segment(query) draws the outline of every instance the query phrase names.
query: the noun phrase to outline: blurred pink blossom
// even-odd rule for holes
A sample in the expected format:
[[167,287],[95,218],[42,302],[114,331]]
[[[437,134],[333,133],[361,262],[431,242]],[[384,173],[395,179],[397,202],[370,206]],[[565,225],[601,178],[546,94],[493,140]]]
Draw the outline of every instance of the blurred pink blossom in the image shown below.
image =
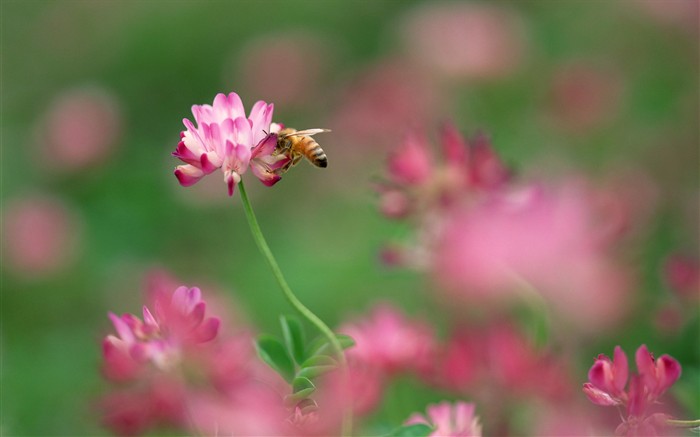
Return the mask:
[[663,355],[656,360],[643,344],[636,351],[635,358],[638,374],[629,374],[627,355],[618,345],[615,349],[613,360],[601,354],[595,361],[588,374],[589,382],[583,384],[583,391],[592,403],[603,406],[622,406],[626,408],[626,414],[623,418],[623,422],[616,431],[617,435],[635,436],[640,435],[657,435],[657,431],[664,426],[667,415],[652,411],[652,407],[656,404],[659,397],[678,380],[681,374],[681,365],[669,355]]
[[35,278],[55,273],[69,266],[74,260],[79,250],[81,237],[81,224],[74,211],[61,201],[41,194],[15,198],[5,202],[2,217],[2,236],[5,265],[18,275],[28,278]]
[[461,401],[450,403],[445,401],[438,404],[432,404],[427,407],[427,416],[415,412],[406,422],[407,425],[424,423],[435,428],[430,435],[432,437],[480,437],[483,433],[478,419],[475,415],[475,404]]
[[517,396],[530,399],[534,395],[541,399],[556,401],[567,398],[571,391],[565,361],[547,350],[537,348],[510,324],[498,322],[479,328],[459,329],[454,332],[433,363],[433,369],[424,376],[431,382],[456,393],[476,393],[495,392],[500,393],[501,398]]
[[240,97],[235,93],[231,93],[227,96],[221,93],[216,96],[213,105],[193,105],[192,110],[197,126],[187,119],[182,120],[187,130],[181,133],[181,140],[173,155],[187,164],[176,167],[174,174],[182,186],[190,186],[196,183],[203,177],[220,168],[224,174],[224,180],[228,187],[228,194],[232,196],[235,186],[241,181],[241,176],[250,166],[255,176],[268,186],[274,185],[281,177],[274,171],[285,164],[287,158],[283,155],[273,155],[277,136],[273,133],[280,127],[271,123],[273,106],[262,101],[256,102],[247,118]]
[[680,296],[691,299],[700,300],[700,260],[691,257],[678,254],[673,254],[667,258],[664,267],[664,272],[665,280],[669,287]]
[[387,304],[382,304],[375,307],[366,318],[348,322],[340,327],[339,331],[351,336],[357,344],[347,352],[348,357],[368,364],[387,374],[392,374],[403,371],[418,370],[426,366],[432,358],[435,345],[434,335],[430,326],[422,322],[408,320],[403,314],[393,307]]
[[[361,150],[376,153],[377,148],[389,145],[394,141],[397,133],[416,126],[434,122],[442,101],[437,89],[418,72],[402,61],[386,61],[362,72],[342,90],[339,97],[341,104],[338,110],[332,117],[330,125],[334,131],[352,133],[346,139],[348,145],[353,147],[346,148],[349,160]],[[344,148],[338,148],[338,153],[344,153]]]
[[269,101],[274,101],[287,107],[294,107],[313,102],[314,93],[322,76],[323,70],[329,54],[323,43],[323,39],[318,36],[310,34],[289,32],[287,33],[267,34],[251,41],[243,48],[240,58],[236,60],[236,64],[241,66],[241,74],[244,85],[244,89]]
[[110,91],[100,87],[84,87],[64,91],[51,102],[37,129],[38,156],[44,166],[63,171],[77,171],[92,167],[106,160],[117,145],[122,132],[123,122],[119,101]]
[[513,292],[523,293],[526,298],[544,298],[562,318],[580,329],[594,331],[615,322],[624,312],[628,289],[626,273],[614,263],[609,254],[605,229],[585,187],[577,183],[568,183],[556,188],[544,185],[532,185],[495,194],[466,208],[455,210],[447,219],[434,245],[432,268],[435,279],[450,296],[464,299],[473,304],[474,300],[485,302],[508,302],[517,296]]
[[598,65],[590,61],[578,60],[560,66],[553,75],[550,99],[550,112],[558,126],[564,126],[572,130],[581,131],[596,127],[613,118],[620,109],[623,91],[623,81],[618,71],[611,67]]
[[668,26],[670,28],[679,28],[687,30],[697,38],[699,29],[698,17],[700,13],[700,7],[697,1],[693,0],[639,0],[631,3],[631,4],[638,7],[659,24]]
[[451,78],[484,79],[502,77],[513,73],[524,60],[527,50],[527,35],[525,24],[517,12],[502,4],[443,2],[432,2],[418,6],[403,18],[401,24],[401,33],[406,52],[429,70]]

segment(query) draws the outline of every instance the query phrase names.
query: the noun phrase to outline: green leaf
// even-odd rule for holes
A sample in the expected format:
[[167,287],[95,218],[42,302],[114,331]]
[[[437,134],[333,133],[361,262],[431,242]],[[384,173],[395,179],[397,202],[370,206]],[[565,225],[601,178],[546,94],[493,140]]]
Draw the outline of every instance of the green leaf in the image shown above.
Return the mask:
[[434,428],[426,424],[414,424],[412,425],[405,425],[395,429],[390,433],[385,436],[387,437],[428,437],[431,433]]
[[[310,356],[319,354],[324,353],[331,353],[333,350],[326,338],[322,336],[317,338],[309,345],[306,356]],[[340,334],[336,333],[335,335],[343,350],[350,348],[356,344],[354,340],[349,336],[344,334]]]
[[289,355],[282,342],[273,336],[264,334],[259,336],[255,344],[256,350],[260,358],[282,376],[286,381],[291,382],[294,377],[294,365]]
[[304,361],[301,365],[302,368],[318,366],[337,366],[337,361],[331,357],[326,355],[315,355]]
[[285,406],[292,407],[312,394],[316,389],[316,388],[312,381],[305,377],[295,377],[292,386],[293,393],[284,397]]
[[283,335],[287,349],[291,354],[295,362],[299,364],[305,359],[305,341],[302,326],[299,320],[292,316],[281,316],[280,321],[282,328]]
[[306,367],[300,370],[297,374],[298,377],[313,378],[317,377],[323,374],[327,373],[336,369],[336,365],[323,365],[319,366],[314,366]]

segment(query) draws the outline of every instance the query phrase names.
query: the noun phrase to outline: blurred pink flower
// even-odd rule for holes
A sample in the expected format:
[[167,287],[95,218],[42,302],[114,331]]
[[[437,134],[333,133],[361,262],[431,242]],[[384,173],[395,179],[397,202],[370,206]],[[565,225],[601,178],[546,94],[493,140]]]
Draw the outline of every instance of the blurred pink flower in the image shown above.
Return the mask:
[[251,166],[253,173],[267,186],[274,185],[281,177],[273,171],[284,165],[287,158],[283,155],[272,155],[276,144],[276,137],[274,133],[279,127],[271,123],[274,105],[259,101],[255,103],[248,117],[246,117],[241,99],[236,93],[231,93],[227,96],[221,93],[216,96],[213,105],[193,105],[192,110],[197,126],[187,119],[182,120],[187,130],[181,133],[181,140],[173,155],[187,164],[176,167],[174,174],[182,186],[191,186],[220,167],[223,172],[229,195],[232,195],[236,184],[241,181],[241,175]]
[[81,237],[81,225],[74,211],[58,199],[40,195],[14,198],[5,203],[2,215],[2,226],[3,254],[6,260],[5,265],[18,275],[28,278],[35,278],[58,272],[72,263],[78,253]]
[[421,322],[408,320],[403,314],[388,304],[383,304],[375,307],[367,318],[357,320],[346,323],[340,327],[339,331],[351,336],[357,344],[347,352],[348,357],[368,364],[375,367],[388,374],[404,371],[421,369],[431,360],[435,344],[434,335],[431,328],[426,324]]
[[[236,65],[240,65],[244,88],[252,94],[288,107],[297,107],[314,101],[313,97],[328,58],[322,38],[316,35],[297,32],[288,32],[284,33],[268,34],[251,41],[243,48],[240,57],[236,60]],[[229,72],[227,79],[232,76]]]
[[664,267],[664,272],[665,280],[669,287],[680,296],[696,300],[700,300],[700,260],[691,257],[678,254],[673,254],[667,258]]
[[[587,191],[579,183],[569,183],[556,188],[540,185],[533,185],[496,193],[465,208],[457,209],[449,215],[434,245],[432,268],[435,279],[450,296],[466,299],[473,305],[474,300],[501,303],[512,301],[516,296],[515,292],[523,292],[525,297],[536,298],[543,297],[561,317],[581,329],[595,331],[614,323],[623,314],[628,290],[626,274],[613,261],[608,253],[607,240],[601,235],[600,228],[605,226],[591,202]],[[597,305],[588,305],[593,300]]]
[[590,129],[612,119],[617,113],[621,105],[623,89],[623,82],[618,71],[610,67],[597,65],[589,61],[579,60],[560,66],[551,81],[550,112],[555,119],[557,124],[578,131]]
[[523,61],[527,50],[527,39],[526,29],[523,21],[516,11],[502,4],[439,2],[419,5],[403,18],[401,23],[403,40],[406,52],[429,70],[450,78],[484,79],[502,77],[513,73]]
[[637,349],[635,356],[638,373],[630,376],[626,354],[618,345],[615,349],[613,360],[601,354],[595,361],[588,374],[589,382],[583,384],[583,391],[592,403],[603,406],[625,406],[627,415],[623,417],[623,422],[616,431],[617,435],[635,436],[640,435],[657,435],[658,429],[663,427],[667,415],[660,413],[653,413],[650,408],[656,403],[659,397],[678,380],[681,374],[681,366],[676,360],[667,355],[663,355],[656,360],[644,344]]
[[437,89],[418,72],[402,61],[386,61],[364,71],[341,91],[339,99],[342,103],[330,122],[333,131],[353,133],[346,138],[349,148],[338,148],[339,153],[348,152],[347,159],[357,156],[358,150],[363,150],[368,153],[377,153],[377,149],[392,144],[395,140],[397,132],[402,132],[415,126],[434,122],[442,101]]
[[[508,397],[519,396],[529,399],[534,395],[541,399],[556,401],[566,398],[570,393],[570,381],[567,374],[565,361],[545,349],[538,349],[509,323],[494,323],[482,328],[458,329],[451,337],[433,362],[433,368],[425,376],[429,381],[455,393],[479,393],[484,391],[501,393],[501,399]],[[530,376],[538,375],[536,379]]]
[[[155,301],[155,316],[145,305],[143,309],[143,321],[130,314],[125,314],[120,317],[110,312],[110,318],[119,337],[110,335],[104,340],[105,362],[107,367],[121,366],[123,354],[128,353],[136,362],[151,362],[160,368],[165,370],[176,364],[185,348],[212,340],[217,334],[220,322],[218,318],[205,318],[206,304],[201,298],[201,291],[197,287],[190,288],[181,285],[175,290],[170,299],[163,299]],[[107,352],[113,349],[121,350],[121,354]],[[108,360],[118,356],[118,362]]]
[[115,96],[106,89],[99,87],[84,87],[65,91],[53,100],[39,124],[37,131],[38,155],[40,161],[47,167],[63,171],[79,171],[98,164],[106,160],[117,144],[122,131],[123,121],[119,102]]
[[406,422],[407,425],[423,423],[431,426],[435,428],[430,435],[433,437],[481,437],[482,433],[481,426],[478,419],[475,415],[475,405],[472,403],[467,403],[462,401],[458,401],[453,404],[445,401],[438,404],[432,404],[427,407],[427,416],[415,412]]

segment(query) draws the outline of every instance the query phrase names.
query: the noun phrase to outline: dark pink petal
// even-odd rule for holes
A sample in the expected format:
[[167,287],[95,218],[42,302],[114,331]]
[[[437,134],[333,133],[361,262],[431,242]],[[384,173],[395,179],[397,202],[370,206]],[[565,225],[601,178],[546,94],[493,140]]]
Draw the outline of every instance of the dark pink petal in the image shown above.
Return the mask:
[[448,164],[464,167],[468,164],[468,150],[466,142],[463,137],[452,123],[447,123],[443,125],[442,134],[443,153]]
[[195,328],[201,324],[204,318],[206,309],[206,302],[198,302],[194,307],[188,316],[190,327]]
[[119,341],[112,337],[107,337],[103,342],[103,356],[104,362],[102,368],[102,372],[106,378],[115,381],[125,381],[133,378],[138,372],[140,367],[129,355],[126,351],[121,348],[116,346],[113,341]]
[[623,393],[628,377],[628,361],[626,355],[620,346],[616,346],[614,350],[613,363],[613,367],[614,385],[616,390],[616,394]]
[[214,339],[218,333],[220,325],[220,318],[212,317],[205,320],[194,333],[194,338],[195,342],[200,343],[207,342]]
[[635,357],[638,372],[642,379],[645,386],[652,392],[656,391],[658,384],[656,368],[652,354],[647,349],[646,345],[641,345],[636,352]]
[[640,418],[644,416],[648,407],[648,402],[647,391],[643,377],[635,374],[630,380],[630,385],[628,395],[628,399],[627,410],[628,416],[632,416]]
[[188,164],[199,166],[199,157],[192,152],[185,144],[184,141],[180,141],[172,155],[177,158]]
[[200,166],[202,170],[205,174],[209,174],[216,170],[216,169],[220,167],[211,162],[210,158],[208,154],[202,154],[200,158]]
[[148,360],[149,356],[149,352],[148,347],[142,343],[138,343],[131,346],[129,350],[129,354],[135,361],[140,362],[144,362]]
[[472,180],[473,184],[480,188],[489,189],[497,188],[501,186],[510,179],[510,172],[493,149],[489,138],[484,133],[478,133],[471,141],[471,158]]
[[668,355],[663,355],[656,361],[657,368],[658,386],[655,392],[659,395],[672,386],[679,378],[681,374],[681,366],[678,361]]
[[591,402],[598,405],[605,406],[612,406],[619,405],[620,402],[615,399],[605,392],[595,387],[590,383],[583,383],[583,391]]
[[191,186],[198,182],[204,175],[201,169],[199,169],[191,165],[183,165],[175,168],[174,173],[180,184],[185,187]]
[[277,139],[277,134],[271,133],[266,136],[254,147],[252,151],[251,158],[253,159],[270,155],[273,153],[276,147]]
[[597,388],[609,394],[616,393],[611,363],[608,361],[598,359],[594,364],[589,371],[588,376],[590,382]]
[[128,343],[134,342],[135,338],[133,332],[131,328],[124,320],[113,313],[109,312],[108,315],[117,333],[121,339]]
[[388,164],[388,170],[393,181],[400,184],[414,185],[421,184],[429,178],[432,171],[432,163],[427,148],[426,140],[414,134],[409,134],[404,141],[400,149],[390,156]]

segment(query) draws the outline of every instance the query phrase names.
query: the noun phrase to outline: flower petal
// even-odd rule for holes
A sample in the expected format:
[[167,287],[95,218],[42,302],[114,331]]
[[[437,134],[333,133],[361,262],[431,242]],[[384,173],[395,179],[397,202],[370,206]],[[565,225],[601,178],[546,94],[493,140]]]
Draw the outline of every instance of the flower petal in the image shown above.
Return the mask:
[[180,184],[185,187],[191,186],[198,182],[204,175],[204,172],[200,169],[188,164],[176,167],[174,173]]

